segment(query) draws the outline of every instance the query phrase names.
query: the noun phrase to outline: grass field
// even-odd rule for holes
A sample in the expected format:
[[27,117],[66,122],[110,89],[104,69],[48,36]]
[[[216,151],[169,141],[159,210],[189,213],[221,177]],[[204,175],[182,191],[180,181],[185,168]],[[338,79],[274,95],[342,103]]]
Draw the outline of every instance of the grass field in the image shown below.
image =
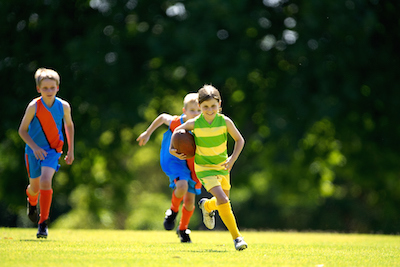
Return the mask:
[[0,266],[176,266],[315,266],[400,266],[400,236],[323,233],[271,232],[242,231],[244,237],[250,248],[240,252],[235,250],[229,232],[221,231],[195,231],[191,233],[192,244],[180,244],[175,232],[159,231],[98,230],[74,230],[50,229],[48,239],[36,240],[36,229],[0,228]]

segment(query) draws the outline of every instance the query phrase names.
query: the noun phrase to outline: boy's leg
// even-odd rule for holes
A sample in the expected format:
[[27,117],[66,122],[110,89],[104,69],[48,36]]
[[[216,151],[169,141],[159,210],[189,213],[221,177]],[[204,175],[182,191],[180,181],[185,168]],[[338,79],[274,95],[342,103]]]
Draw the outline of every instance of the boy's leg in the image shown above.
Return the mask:
[[30,183],[27,187],[26,192],[28,199],[29,202],[31,206],[36,206],[38,202],[39,191],[39,187],[40,177],[34,179],[30,178]]
[[25,154],[25,162],[28,175],[29,179],[29,184],[26,189],[27,199],[27,213],[28,217],[32,222],[37,223],[38,217],[37,206],[40,186],[40,182],[41,168],[38,160],[34,156],[30,156],[27,154]]
[[45,166],[43,167],[42,168],[42,174],[40,178],[40,197],[39,201],[40,207],[40,217],[39,224],[43,223],[44,221],[48,219],[51,205],[52,201],[52,196],[53,192],[52,187],[52,179],[54,175],[55,171],[56,170],[50,167]]
[[[185,201],[182,207],[182,215],[179,226],[177,230],[178,237],[179,237],[181,242],[184,243],[192,243],[192,242],[189,235],[190,234],[190,230],[188,228],[189,223],[192,216],[194,212],[194,196],[196,196],[192,193],[187,193],[185,197]],[[186,204],[186,202],[189,194],[193,196],[193,199],[189,199]],[[190,212],[188,209],[189,206],[192,210]]]
[[[29,184],[26,190],[27,198],[27,213],[28,217],[32,222],[36,223],[38,219],[37,205],[38,201],[39,191],[39,185],[40,177],[35,179],[30,179],[30,186]],[[33,187],[34,189],[37,182],[37,191],[32,190]]]
[[182,207],[182,214],[179,226],[179,230],[185,230],[187,229],[191,218],[194,212],[195,207],[194,206],[195,194],[187,192],[184,198],[184,203]]
[[171,205],[170,209],[174,212],[178,213],[180,205],[183,199],[183,195],[179,197],[178,197],[176,193],[176,188],[172,193],[171,201]]
[[207,200],[204,202],[204,206],[207,211],[207,212],[211,212],[215,210],[217,210],[216,199],[217,198],[213,197],[212,198]]
[[174,229],[175,225],[175,220],[177,216],[181,202],[182,202],[183,198],[182,190],[177,185],[178,185],[180,181],[177,181],[176,185],[176,187],[173,192],[172,194],[171,201],[171,205],[170,209],[167,210],[165,214],[166,214],[163,225],[164,225],[165,230],[170,230]]
[[241,236],[238,229],[235,217],[232,211],[231,205],[229,199],[224,191],[221,186],[216,186],[209,190],[209,192],[215,196],[217,200],[217,209],[219,213],[219,215],[231,234],[233,239],[235,239]]

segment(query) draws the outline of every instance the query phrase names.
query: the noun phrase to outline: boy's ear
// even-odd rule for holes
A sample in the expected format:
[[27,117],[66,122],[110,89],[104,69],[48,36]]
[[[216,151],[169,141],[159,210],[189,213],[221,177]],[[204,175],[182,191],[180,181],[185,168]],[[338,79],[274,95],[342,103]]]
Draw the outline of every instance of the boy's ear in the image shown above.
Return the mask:
[[181,111],[185,114],[186,111],[184,107],[181,109],[183,110]]
[[40,93],[40,91],[39,86],[36,86],[37,92]]

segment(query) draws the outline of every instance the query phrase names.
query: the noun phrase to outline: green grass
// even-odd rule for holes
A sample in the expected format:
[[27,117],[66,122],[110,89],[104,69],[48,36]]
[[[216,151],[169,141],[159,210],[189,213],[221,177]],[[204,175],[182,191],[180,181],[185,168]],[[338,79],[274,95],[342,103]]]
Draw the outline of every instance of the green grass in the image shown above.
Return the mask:
[[98,230],[76,230],[50,229],[48,239],[36,240],[36,229],[0,228],[0,266],[176,266],[315,266],[400,266],[400,236],[321,233],[269,232],[241,231],[250,248],[240,252],[235,250],[229,232],[225,231],[195,231],[191,232],[192,244],[181,244],[176,236],[175,232],[159,231]]

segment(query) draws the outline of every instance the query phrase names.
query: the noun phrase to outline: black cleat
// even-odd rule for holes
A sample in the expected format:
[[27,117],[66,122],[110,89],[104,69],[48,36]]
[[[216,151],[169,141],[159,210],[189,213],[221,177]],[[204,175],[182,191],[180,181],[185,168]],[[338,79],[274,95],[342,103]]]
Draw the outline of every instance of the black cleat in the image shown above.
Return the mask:
[[27,214],[29,218],[32,222],[37,223],[38,219],[37,206],[32,206],[29,201],[28,199],[27,204]]
[[45,221],[39,224],[38,227],[37,238],[47,238],[48,234],[48,226],[47,221],[49,220],[45,220]]
[[174,229],[175,225],[175,220],[176,218],[178,213],[173,211],[170,209],[168,209],[165,213],[164,226],[165,230],[170,230]]
[[177,230],[177,234],[180,239],[181,243],[192,243],[189,235],[192,232],[188,229],[184,230],[179,230],[179,227]]

